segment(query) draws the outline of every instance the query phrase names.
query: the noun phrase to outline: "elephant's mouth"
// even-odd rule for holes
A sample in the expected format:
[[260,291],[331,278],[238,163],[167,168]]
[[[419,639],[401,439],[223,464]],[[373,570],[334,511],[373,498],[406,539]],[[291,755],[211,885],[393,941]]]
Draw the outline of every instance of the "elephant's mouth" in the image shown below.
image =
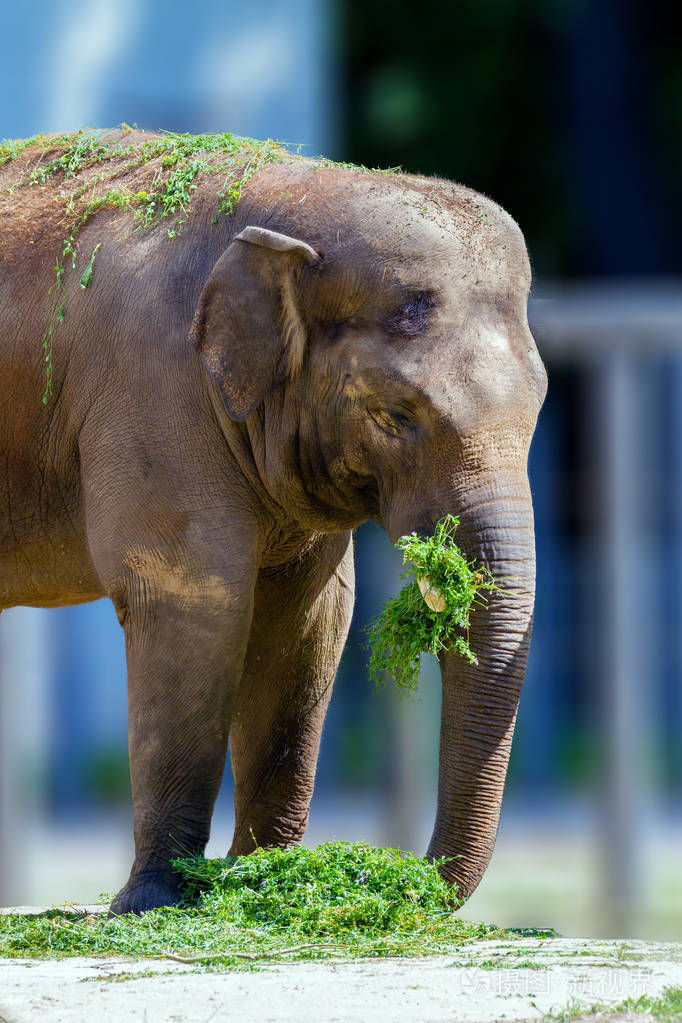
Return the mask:
[[318,477],[306,487],[306,495],[311,507],[320,520],[334,523],[334,528],[355,528],[363,522],[371,519],[383,525],[378,483],[375,478],[361,475],[345,466],[341,479],[325,479]]
[[380,489],[378,480],[374,476],[363,475],[345,466],[343,488],[345,495],[353,497],[352,506],[362,508],[363,520],[372,519],[382,525]]
[[380,521],[380,504],[379,487],[375,478],[363,478],[363,482],[360,486],[360,491],[362,495],[364,505],[368,511],[368,518]]

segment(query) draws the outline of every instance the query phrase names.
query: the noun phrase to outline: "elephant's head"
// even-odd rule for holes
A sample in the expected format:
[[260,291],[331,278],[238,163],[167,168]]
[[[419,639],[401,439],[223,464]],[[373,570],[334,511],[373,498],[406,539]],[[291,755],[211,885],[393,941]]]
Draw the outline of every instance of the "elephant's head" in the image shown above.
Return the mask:
[[392,542],[412,529],[427,535],[447,512],[461,517],[457,540],[469,557],[486,564],[501,588],[473,615],[471,641],[479,663],[473,667],[454,655],[442,657],[443,696],[437,819],[427,855],[455,857],[443,871],[467,897],[476,888],[492,853],[531,630],[535,577],[533,517],[526,465],[530,442],[546,389],[546,376],[528,327],[526,309],[531,274],[522,234],[510,216],[486,198],[448,182],[408,177],[392,178],[307,168],[289,174],[275,168],[254,205],[242,212],[236,236],[218,261],[202,295],[194,322],[194,339],[233,419],[244,420],[261,478],[287,518],[312,529],[343,530],[371,517],[383,524]]

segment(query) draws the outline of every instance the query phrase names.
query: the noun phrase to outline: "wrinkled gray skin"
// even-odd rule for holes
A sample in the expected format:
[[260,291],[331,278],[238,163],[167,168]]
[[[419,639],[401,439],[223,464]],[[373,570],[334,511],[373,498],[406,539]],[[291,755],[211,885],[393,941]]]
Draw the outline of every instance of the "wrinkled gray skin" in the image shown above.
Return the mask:
[[[369,518],[383,524],[391,540],[413,530],[428,534],[446,512],[461,516],[458,541],[469,556],[485,563],[503,588],[474,614],[471,640],[479,665],[444,655],[438,810],[427,856],[456,856],[442,871],[467,897],[478,885],[492,853],[531,629],[534,589],[534,534],[526,463],[547,380],[525,318],[530,272],[523,237],[515,222],[490,200],[450,182],[319,167],[302,159],[266,166],[250,181],[234,216],[211,226],[216,183],[200,182],[188,222],[174,241],[161,229],[132,234],[124,213],[103,210],[86,225],[78,242],[79,266],[102,241],[88,293],[67,277],[66,316],[55,340],[55,395],[44,409],[40,342],[49,314],[54,261],[63,237],[49,185],[3,198],[0,242],[0,370],[4,384],[0,428],[0,608],[20,603],[52,607],[110,596],[125,632],[129,680],[130,744],[136,855],[130,878],[111,906],[115,914],[177,902],[179,890],[168,860],[180,848],[203,851],[229,742],[236,785],[236,824],[231,854],[298,842],[305,831],[323,720],[354,604],[351,529]],[[27,170],[19,166],[2,169],[3,184]]]

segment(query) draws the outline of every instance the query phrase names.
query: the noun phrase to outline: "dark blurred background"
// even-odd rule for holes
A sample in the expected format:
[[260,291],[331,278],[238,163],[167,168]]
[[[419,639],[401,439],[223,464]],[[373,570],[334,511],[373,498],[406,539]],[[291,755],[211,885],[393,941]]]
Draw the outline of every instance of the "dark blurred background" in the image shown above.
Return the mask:
[[[682,635],[682,206],[677,199],[682,172],[682,16],[670,5],[619,0],[491,0],[453,4],[390,0],[256,0],[247,6],[209,0],[191,14],[177,2],[94,0],[61,8],[37,0],[28,12],[3,8],[0,21],[5,48],[0,73],[0,137],[130,122],[151,130],[226,131],[302,144],[304,153],[452,178],[487,193],[512,213],[524,230],[535,271],[529,317],[551,381],[529,461],[537,530],[538,586],[533,647],[519,716],[498,844],[490,869],[465,913],[519,926],[548,923],[568,933],[682,937]],[[0,618],[0,855],[0,902],[91,898],[124,882],[130,852],[124,642],[108,601],[54,612],[15,609]],[[375,693],[366,679],[365,624],[399,586],[399,560],[380,529],[370,524],[356,533],[358,588],[355,616],[327,721],[307,841],[354,837],[425,851],[435,805],[440,692],[436,666],[425,662],[418,699],[401,700],[389,686]],[[227,771],[209,852],[223,854],[230,840],[231,782]]]

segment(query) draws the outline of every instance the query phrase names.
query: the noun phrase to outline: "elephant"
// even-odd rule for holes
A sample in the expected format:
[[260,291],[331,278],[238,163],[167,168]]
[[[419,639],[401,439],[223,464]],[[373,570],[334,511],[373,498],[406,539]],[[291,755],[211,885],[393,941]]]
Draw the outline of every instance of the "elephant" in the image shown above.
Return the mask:
[[464,900],[475,890],[492,855],[532,625],[535,569],[533,514],[526,460],[548,381],[526,319],[531,272],[522,232],[509,214],[484,195],[444,179],[340,165],[225,136],[163,136],[121,129],[40,137],[0,148],[0,362],[3,384],[0,430],[0,610],[15,605],[55,607],[110,597],[125,635],[135,855],[129,879],[110,905],[114,915],[177,904],[183,894],[171,858],[204,850],[229,745],[235,788],[235,827],[230,855],[299,843],[306,829],[323,722],[355,601],[352,532],[368,519],[382,525],[392,543],[406,533],[430,534],[446,512],[459,516],[458,542],[468,557],[487,567],[500,587],[472,615],[473,666],[449,651],[441,656],[442,700],[437,813],[427,853]]

